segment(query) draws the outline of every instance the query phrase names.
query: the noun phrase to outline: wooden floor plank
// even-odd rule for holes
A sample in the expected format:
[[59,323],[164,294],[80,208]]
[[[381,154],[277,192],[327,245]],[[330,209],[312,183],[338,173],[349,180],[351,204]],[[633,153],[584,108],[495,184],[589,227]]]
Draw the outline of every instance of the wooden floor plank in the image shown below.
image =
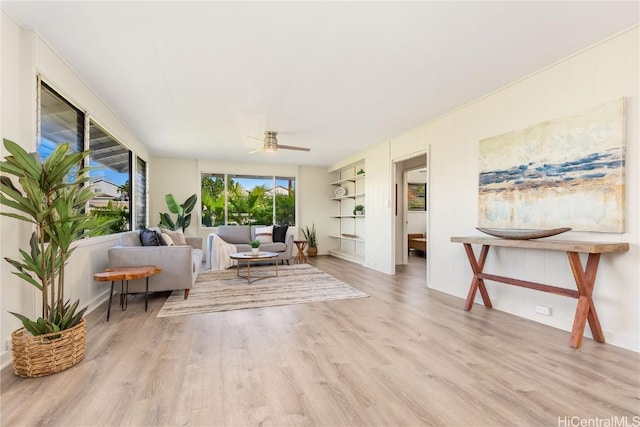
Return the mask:
[[88,315],[88,349],[86,359],[74,368],[50,377],[27,379],[16,377],[10,368],[1,371],[1,425],[6,426],[136,426],[140,425],[263,426],[397,426],[558,425],[558,417],[608,418],[640,416],[640,355],[586,338],[580,350],[566,346],[569,333],[481,306],[470,312],[463,311],[464,300],[425,288],[425,257],[410,256],[409,267],[399,266],[396,276],[387,275],[332,257],[310,258],[309,263],[370,295],[364,298],[166,318],[155,317],[168,294],[152,294],[145,314],[143,296],[131,298],[126,313],[115,307],[106,323],[106,304]]

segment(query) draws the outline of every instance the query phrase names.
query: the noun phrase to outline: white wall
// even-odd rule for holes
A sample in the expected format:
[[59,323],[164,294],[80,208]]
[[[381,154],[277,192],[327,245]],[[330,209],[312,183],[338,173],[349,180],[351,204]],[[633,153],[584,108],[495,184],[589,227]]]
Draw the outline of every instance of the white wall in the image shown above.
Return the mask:
[[[368,167],[367,183],[390,187],[391,177],[383,164],[430,147],[429,170],[429,250],[427,262],[430,266],[428,287],[465,298],[472,275],[462,245],[450,243],[451,236],[476,235],[478,191],[478,144],[481,139],[527,127],[540,122],[580,113],[604,102],[621,97],[627,97],[626,218],[626,232],[621,234],[570,232],[559,237],[566,239],[612,242],[630,242],[630,252],[620,254],[606,254],[602,256],[594,293],[594,299],[607,342],[640,352],[640,270],[639,177],[640,163],[639,134],[639,29],[635,27],[469,104],[398,136],[365,153],[379,152],[380,169]],[[531,281],[576,288],[565,254],[551,251],[529,251],[502,248],[491,251],[486,270]],[[570,331],[576,306],[574,299],[488,282],[488,289],[495,308]],[[391,249],[386,231],[367,235],[367,258],[372,257],[371,267],[384,271],[390,270]],[[371,198],[367,189],[367,228],[383,230],[393,223],[386,205],[386,196]],[[551,306],[553,315],[549,317],[534,313],[536,304]],[[384,212],[380,217],[369,218],[370,210]],[[382,159],[386,150],[390,153],[386,161]],[[460,317],[465,316],[460,301]]]
[[[147,150],[131,133],[118,118],[73,71],[38,35],[20,28],[9,16],[2,12],[1,43],[1,97],[0,113],[2,127],[0,131],[3,138],[11,139],[29,151],[36,151],[36,119],[37,95],[36,74],[40,75],[66,98],[80,108],[89,112],[97,122],[143,159],[148,159]],[[66,273],[67,277],[66,298],[80,299],[82,305],[88,305],[90,311],[107,298],[108,293],[106,285],[93,282],[92,274],[102,270],[107,266],[106,249],[116,244],[117,236],[108,236],[81,241],[69,262]],[[22,325],[7,311],[13,311],[35,318],[40,314],[39,297],[35,290],[11,273],[12,269],[2,258],[0,262],[0,275],[2,283],[0,287],[0,345],[1,351],[0,362],[3,366],[10,362],[10,352],[6,351],[5,341],[10,340],[10,333]],[[1,234],[0,257],[19,258],[18,249],[27,246],[32,230],[29,226],[13,219],[0,217]],[[4,159],[5,151],[1,147],[0,153]]]

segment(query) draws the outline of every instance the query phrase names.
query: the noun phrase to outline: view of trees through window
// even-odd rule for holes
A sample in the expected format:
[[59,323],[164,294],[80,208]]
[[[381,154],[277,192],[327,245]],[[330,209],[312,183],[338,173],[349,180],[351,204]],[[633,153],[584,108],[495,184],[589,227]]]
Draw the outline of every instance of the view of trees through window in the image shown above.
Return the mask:
[[122,232],[130,229],[130,196],[131,192],[130,179],[131,152],[95,123],[90,120],[90,134],[89,146],[92,151],[90,158],[90,166],[96,167],[90,171],[91,183],[96,197],[89,202],[89,209],[92,215],[104,222],[114,220],[106,234]]
[[[131,229],[132,191],[131,193],[132,166],[133,153],[105,130],[92,120],[88,120],[87,114],[70,103],[44,82],[40,82],[39,107],[40,122],[38,152],[43,160],[49,157],[57,145],[68,143],[72,151],[79,152],[85,150],[85,130],[88,123],[88,148],[93,151],[88,158],[88,165],[93,168],[89,173],[91,187],[96,197],[87,204],[87,212],[105,222],[115,219],[108,230],[102,234],[118,233]],[[137,158],[137,171],[135,185],[136,226],[146,226],[146,163]]]
[[280,224],[295,225],[295,178],[288,177],[210,174],[203,174],[201,182],[202,226],[213,227],[221,225],[272,224]]

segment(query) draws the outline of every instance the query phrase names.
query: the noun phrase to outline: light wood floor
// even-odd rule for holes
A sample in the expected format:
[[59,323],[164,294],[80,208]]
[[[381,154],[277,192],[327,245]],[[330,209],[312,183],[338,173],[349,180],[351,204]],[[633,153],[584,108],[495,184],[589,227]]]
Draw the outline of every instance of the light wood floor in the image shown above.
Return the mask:
[[167,318],[155,318],[167,294],[151,297],[149,312],[145,313],[143,297],[132,299],[126,312],[116,308],[106,323],[106,305],[88,315],[89,343],[86,359],[68,371],[40,379],[16,378],[10,367],[1,373],[1,422],[3,426],[175,426],[179,425],[228,426],[347,426],[518,426],[569,426],[571,416],[583,419],[626,417],[630,424],[640,413],[639,354],[586,340],[579,351],[568,347],[569,333],[476,305],[472,312],[463,312],[463,300],[425,289],[424,258],[411,256],[409,266],[392,277],[328,256],[310,260],[315,266],[371,295],[367,298]]

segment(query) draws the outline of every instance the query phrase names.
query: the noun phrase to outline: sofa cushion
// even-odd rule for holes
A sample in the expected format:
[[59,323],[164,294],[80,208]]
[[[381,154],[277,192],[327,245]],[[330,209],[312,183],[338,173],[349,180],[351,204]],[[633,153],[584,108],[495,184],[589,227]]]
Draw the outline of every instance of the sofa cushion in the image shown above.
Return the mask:
[[120,240],[119,238],[120,245],[125,247],[142,246],[141,240],[138,232],[134,231],[131,231],[120,234]]
[[181,230],[173,230],[163,229],[162,232],[168,235],[176,246],[186,246],[187,244],[184,234]]
[[273,235],[272,233],[273,242],[280,242],[285,243],[286,241],[286,234],[288,229],[288,225],[279,226],[277,225],[273,227]]
[[248,244],[235,244],[236,250],[238,253],[247,252],[251,252],[252,247]]
[[274,242],[270,243],[266,243],[261,245],[260,247],[260,251],[265,252],[282,252],[286,250],[286,244],[281,242]]
[[261,227],[255,228],[255,238],[261,242],[263,244],[268,243],[272,243],[273,241],[272,236],[273,230],[273,226],[269,226],[265,227]]
[[140,230],[139,237],[142,246],[162,246],[162,240],[159,235],[155,231],[144,228]]
[[218,228],[217,235],[225,241],[225,242],[233,244],[247,244],[251,239],[250,228],[247,226],[222,226]]
[[164,242],[166,246],[175,246],[175,244],[172,239],[167,233],[163,232],[162,234],[161,232],[161,237]]

